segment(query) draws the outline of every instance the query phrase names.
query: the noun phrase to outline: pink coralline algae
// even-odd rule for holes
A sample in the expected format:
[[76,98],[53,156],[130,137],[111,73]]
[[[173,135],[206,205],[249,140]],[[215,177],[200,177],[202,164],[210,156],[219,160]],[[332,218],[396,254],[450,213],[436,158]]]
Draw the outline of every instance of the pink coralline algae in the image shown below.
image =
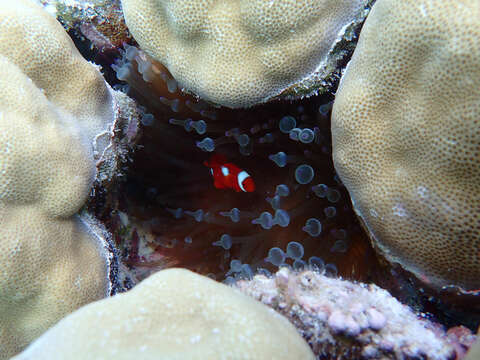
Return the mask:
[[452,337],[448,338],[444,331],[435,324],[417,314],[394,298],[386,291],[374,285],[369,285],[328,277],[315,270],[293,271],[283,267],[272,277],[257,275],[251,280],[239,280],[234,286],[286,316],[292,321],[313,349],[318,359],[356,359],[360,358],[371,359],[455,359],[456,353]]

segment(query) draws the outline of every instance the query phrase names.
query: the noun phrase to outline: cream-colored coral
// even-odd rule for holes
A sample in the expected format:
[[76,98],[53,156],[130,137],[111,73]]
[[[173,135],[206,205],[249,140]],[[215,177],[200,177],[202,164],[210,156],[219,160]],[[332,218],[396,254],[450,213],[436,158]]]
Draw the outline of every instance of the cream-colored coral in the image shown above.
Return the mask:
[[96,134],[104,132],[113,118],[113,108],[110,92],[97,68],[82,59],[72,42],[59,24],[37,4],[30,0],[0,2],[0,112],[0,358],[6,358],[18,352],[65,315],[85,304],[103,297],[110,292],[109,269],[106,249],[100,238],[76,213],[83,205],[89,194],[95,172],[94,146]]
[[18,66],[26,76],[33,80],[37,87],[43,91],[48,100],[56,104],[60,110],[67,112],[69,116],[75,117],[74,123],[83,127],[81,132],[87,142],[92,142],[95,136],[105,130],[105,119],[111,120],[113,116],[111,95],[100,72],[91,64],[85,61],[59,23],[45,11],[33,0],[21,0],[17,1],[2,1],[0,9],[0,53]]
[[480,288],[480,5],[477,0],[447,1],[418,1],[377,0],[362,30],[357,48],[342,80],[333,106],[332,125],[334,163],[340,177],[349,191],[355,210],[366,226],[376,246],[389,260],[400,264],[434,286],[457,285],[469,290]]
[[218,282],[183,269],[167,269],[154,274],[128,292],[87,305],[65,318],[14,359],[92,359],[127,359],[140,358],[144,360],[153,359],[186,360],[245,359],[306,360],[315,358],[309,347],[286,318],[258,302]]
[[264,102],[278,95],[291,86],[311,76],[326,58],[329,51],[338,39],[345,28],[363,8],[361,0],[283,0],[271,1],[259,0],[237,1],[199,0],[121,0],[128,28],[142,48],[150,55],[165,65],[180,84],[188,90],[211,102],[230,107],[245,107]]

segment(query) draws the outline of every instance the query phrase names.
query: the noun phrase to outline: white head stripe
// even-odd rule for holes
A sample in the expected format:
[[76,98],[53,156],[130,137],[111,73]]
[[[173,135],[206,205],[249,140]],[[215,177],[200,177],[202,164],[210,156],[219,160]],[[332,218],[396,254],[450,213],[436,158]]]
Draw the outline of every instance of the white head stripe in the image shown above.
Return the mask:
[[238,184],[240,188],[243,192],[247,192],[246,191],[243,185],[244,180],[251,176],[245,171],[241,171],[237,176],[237,177]]
[[230,175],[229,174],[229,171],[227,167],[223,166],[221,166],[221,170],[223,175],[226,176]]

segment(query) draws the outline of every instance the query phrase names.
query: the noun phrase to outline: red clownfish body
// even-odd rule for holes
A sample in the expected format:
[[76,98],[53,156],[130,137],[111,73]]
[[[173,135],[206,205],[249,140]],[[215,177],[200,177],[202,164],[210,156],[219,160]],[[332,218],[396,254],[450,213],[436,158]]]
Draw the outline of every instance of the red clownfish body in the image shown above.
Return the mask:
[[213,154],[208,161],[204,161],[204,165],[210,168],[210,171],[214,179],[214,186],[219,189],[232,189],[239,193],[241,191],[246,192],[253,192],[255,189],[255,185],[251,176],[245,171],[241,169],[233,163],[229,163],[223,155],[217,154]]

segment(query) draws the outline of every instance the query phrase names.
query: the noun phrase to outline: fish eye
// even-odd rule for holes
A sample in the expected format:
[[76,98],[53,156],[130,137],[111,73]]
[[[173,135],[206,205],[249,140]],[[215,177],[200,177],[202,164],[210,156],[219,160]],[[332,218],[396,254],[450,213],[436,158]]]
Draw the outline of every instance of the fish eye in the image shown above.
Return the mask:
[[227,167],[223,166],[221,168],[222,173],[224,176],[228,176],[229,175],[229,171]]

